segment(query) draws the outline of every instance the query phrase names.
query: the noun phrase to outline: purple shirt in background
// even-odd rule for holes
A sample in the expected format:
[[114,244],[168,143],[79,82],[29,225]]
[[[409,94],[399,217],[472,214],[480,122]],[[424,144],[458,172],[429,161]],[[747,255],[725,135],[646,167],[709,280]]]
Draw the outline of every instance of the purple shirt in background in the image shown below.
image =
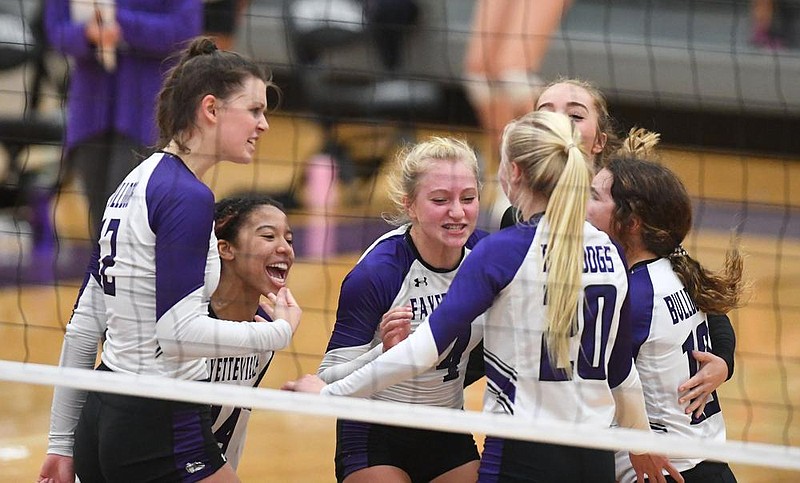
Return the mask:
[[157,140],[155,107],[163,76],[172,63],[164,62],[169,56],[183,47],[184,42],[202,33],[202,2],[198,0],[116,0],[116,17],[122,31],[122,38],[117,53],[117,67],[114,73],[107,73],[96,59],[94,49],[84,35],[84,25],[71,21],[70,0],[47,0],[45,7],[45,25],[49,44],[56,50],[69,57],[72,62],[68,98],[65,147],[69,149],[95,135],[113,131],[127,136],[145,146],[152,146]]

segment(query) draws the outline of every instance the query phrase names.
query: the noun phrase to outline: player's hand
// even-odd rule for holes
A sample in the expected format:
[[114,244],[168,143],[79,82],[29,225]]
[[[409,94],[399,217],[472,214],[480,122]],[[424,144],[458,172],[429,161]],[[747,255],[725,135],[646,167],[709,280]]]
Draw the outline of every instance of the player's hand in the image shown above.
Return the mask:
[[666,483],[666,479],[661,470],[666,469],[669,475],[678,483],[684,483],[684,479],[680,473],[669,461],[667,457],[660,455],[647,453],[638,455],[629,452],[630,459],[637,476],[637,483],[645,483],[645,475],[650,483]]
[[384,352],[388,350],[403,340],[407,338],[411,331],[411,320],[413,313],[410,306],[402,306],[393,308],[383,315],[379,328],[379,333],[383,344]]
[[272,305],[261,305],[264,309],[273,320],[284,319],[290,323],[293,333],[298,329],[302,314],[302,310],[299,306],[288,288],[284,287],[279,290],[277,294],[270,293],[266,295]]
[[315,375],[308,374],[295,381],[288,381],[280,388],[283,390],[298,392],[312,393],[319,394],[323,388],[327,385],[322,379]]
[[693,351],[693,356],[700,365],[700,369],[694,376],[678,387],[680,405],[686,405],[685,410],[686,415],[694,412],[695,417],[700,417],[711,395],[726,379],[728,375],[727,363],[721,358],[709,352],[699,351]]
[[63,456],[54,454],[47,454],[40,470],[37,483],[75,483],[75,476],[72,457]]

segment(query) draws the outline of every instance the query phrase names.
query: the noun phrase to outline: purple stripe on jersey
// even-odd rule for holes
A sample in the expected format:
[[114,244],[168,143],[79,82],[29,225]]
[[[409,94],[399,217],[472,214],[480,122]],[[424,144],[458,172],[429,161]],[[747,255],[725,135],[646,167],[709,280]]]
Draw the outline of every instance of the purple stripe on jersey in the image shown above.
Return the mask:
[[150,227],[156,237],[155,255],[156,269],[156,320],[160,319],[166,312],[187,295],[203,286],[205,282],[205,269],[213,223],[214,197],[209,188],[197,179],[178,157],[165,154],[152,173],[146,191],[146,202]]
[[173,414],[172,422],[173,434],[173,450],[176,468],[179,474],[183,475],[183,482],[194,482],[211,475],[215,470],[206,452],[206,442],[199,412],[195,408],[185,410],[176,410]]
[[430,317],[430,325],[439,354],[443,353],[456,338],[463,332],[465,325],[470,323],[491,306],[497,294],[505,288],[513,279],[523,262],[534,237],[538,223],[516,225],[492,234],[482,239],[464,261],[442,302]]
[[95,243],[88,264],[87,264],[83,280],[74,304],[73,307],[74,312],[77,308],[81,297],[91,276],[100,284],[99,267],[100,248],[99,243]]
[[615,388],[621,384],[630,374],[633,363],[631,347],[630,293],[629,292],[623,302],[620,312],[618,328],[613,348],[609,357],[608,370],[608,384],[611,389]]
[[609,237],[609,241],[615,246],[619,256],[621,258],[623,265],[623,267],[627,267],[628,265],[624,250],[620,244]]
[[509,402],[513,403],[515,399],[516,388],[512,380],[508,377],[502,374],[491,362],[487,360],[485,365],[486,375],[489,380],[493,382],[500,391],[507,396]]
[[399,292],[411,266],[416,259],[412,248],[405,239],[405,235],[401,234],[384,239],[376,246],[351,270],[342,283],[336,321],[326,352],[336,348],[360,346],[371,342],[383,315],[390,309],[393,301]]
[[273,321],[273,320],[260,305],[257,309],[256,314],[257,315],[263,318],[268,321]]
[[641,346],[647,339],[650,333],[653,318],[654,302],[654,289],[653,284],[647,264],[634,267],[629,277],[629,289],[631,305],[632,352],[634,360],[638,355]]
[[479,477],[478,481],[481,483],[493,483],[498,482],[501,468],[503,451],[505,440],[500,438],[488,436],[485,439],[483,453],[482,451],[479,472]]
[[476,244],[481,240],[489,235],[489,233],[483,230],[477,229],[470,235],[465,245],[467,249],[473,250]]
[[369,467],[369,436],[371,424],[367,423],[343,420],[337,421],[337,448],[336,452],[337,466],[337,476],[340,482],[354,471]]

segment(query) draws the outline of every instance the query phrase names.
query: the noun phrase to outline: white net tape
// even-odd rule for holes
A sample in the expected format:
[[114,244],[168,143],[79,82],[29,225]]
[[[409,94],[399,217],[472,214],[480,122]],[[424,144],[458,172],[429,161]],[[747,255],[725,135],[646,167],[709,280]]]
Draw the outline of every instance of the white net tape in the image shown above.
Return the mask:
[[800,448],[748,442],[719,442],[688,439],[670,435],[658,435],[620,428],[599,429],[571,423],[528,421],[522,424],[519,418],[469,411],[341,397],[321,396],[267,389],[171,379],[153,376],[135,375],[50,366],[40,364],[0,361],[0,380],[31,384],[64,386],[81,389],[154,398],[248,407],[266,410],[284,411],[318,416],[339,417],[361,421],[443,431],[491,435],[507,438],[604,449],[654,452],[674,456],[684,456],[800,471]]

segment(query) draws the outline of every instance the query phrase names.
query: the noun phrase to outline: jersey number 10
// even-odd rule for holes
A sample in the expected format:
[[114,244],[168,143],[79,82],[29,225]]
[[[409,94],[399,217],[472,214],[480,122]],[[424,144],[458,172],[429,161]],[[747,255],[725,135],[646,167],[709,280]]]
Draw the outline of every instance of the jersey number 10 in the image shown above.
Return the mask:
[[[606,380],[606,348],[613,320],[617,294],[615,285],[588,285],[584,291],[583,318],[583,329],[580,335],[580,347],[577,365],[578,375],[585,380]],[[546,333],[542,333],[539,380],[544,381],[566,381],[571,379],[566,370],[554,367],[550,359],[546,339]],[[575,361],[571,361],[574,370]]]

